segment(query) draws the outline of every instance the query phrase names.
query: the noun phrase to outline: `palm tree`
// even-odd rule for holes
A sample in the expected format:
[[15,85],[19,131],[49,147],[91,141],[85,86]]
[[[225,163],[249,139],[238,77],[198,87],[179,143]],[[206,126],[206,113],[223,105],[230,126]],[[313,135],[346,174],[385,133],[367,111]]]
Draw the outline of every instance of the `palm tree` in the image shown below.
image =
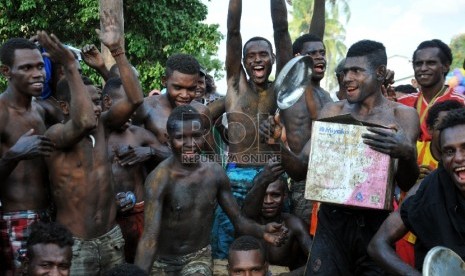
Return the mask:
[[[347,0],[326,0],[325,23],[324,42],[327,53],[326,57],[327,61],[327,66],[324,87],[330,91],[334,90],[337,85],[337,83],[334,72],[335,68],[340,60],[346,55],[347,48],[344,43],[346,31],[344,26],[350,18],[350,9]],[[287,0],[292,3],[292,9],[291,11],[292,19],[289,25],[289,29],[292,39],[294,40],[299,36],[308,32],[309,29],[314,6],[314,0]]]

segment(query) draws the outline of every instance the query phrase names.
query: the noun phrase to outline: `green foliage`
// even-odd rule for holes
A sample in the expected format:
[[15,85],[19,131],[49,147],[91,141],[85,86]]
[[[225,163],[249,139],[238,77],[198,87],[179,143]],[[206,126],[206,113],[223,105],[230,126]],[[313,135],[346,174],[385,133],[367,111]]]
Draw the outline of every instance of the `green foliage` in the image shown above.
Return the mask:
[[[347,0],[332,0],[326,2],[325,27],[324,43],[326,48],[326,54],[327,66],[325,76],[325,86],[330,92],[337,88],[337,82],[334,71],[338,63],[346,54],[347,48],[344,43],[346,31],[344,25],[350,18],[350,9]],[[301,35],[308,32],[313,12],[314,0],[292,0],[292,20],[289,24],[289,28],[292,40],[294,40]],[[341,18],[345,18],[345,22],[340,22]]]
[[449,45],[452,51],[453,57],[453,62],[450,68],[452,69],[457,68],[462,68],[464,63],[465,57],[465,33],[454,36],[452,39],[450,45]]
[[[145,92],[161,87],[161,77],[164,72],[164,67],[167,57],[175,53],[186,53],[194,55],[208,71],[212,72],[216,77],[220,77],[219,71],[223,66],[219,60],[211,60],[210,56],[215,56],[222,36],[216,24],[210,25],[202,23],[207,14],[207,7],[199,0],[125,0],[124,5],[125,35],[126,51],[131,62],[138,69],[143,88]],[[78,48],[90,43],[100,45],[98,38],[94,30],[99,27],[99,1],[93,0],[70,0],[66,1],[56,0],[0,0],[0,38],[2,42],[11,37],[31,37],[36,30],[43,29],[56,34],[63,43],[72,45]],[[94,72],[83,65],[84,72],[95,80],[99,79]]]

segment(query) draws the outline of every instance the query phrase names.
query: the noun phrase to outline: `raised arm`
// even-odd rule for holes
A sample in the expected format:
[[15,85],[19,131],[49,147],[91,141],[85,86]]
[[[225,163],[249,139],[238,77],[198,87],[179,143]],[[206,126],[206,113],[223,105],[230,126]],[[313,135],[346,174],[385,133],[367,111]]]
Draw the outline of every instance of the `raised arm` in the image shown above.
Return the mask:
[[325,0],[314,0],[314,5],[312,18],[310,23],[309,32],[311,34],[313,34],[319,37],[323,40],[324,36],[325,26]]
[[367,249],[369,254],[374,260],[388,271],[396,275],[422,275],[412,267],[402,261],[396,253],[393,248],[394,243],[405,235],[408,231],[408,230],[403,222],[399,212],[394,212],[386,219],[369,244]]
[[97,71],[102,77],[106,82],[109,79],[110,73],[105,64],[104,61],[103,57],[101,53],[95,45],[91,44],[86,44],[81,50],[81,56],[84,62],[90,67]]
[[267,189],[270,184],[278,179],[279,177],[284,171],[282,168],[280,163],[276,162],[276,160],[270,160],[263,170],[258,174],[256,176],[253,181],[253,185],[251,189],[247,194],[242,209],[242,213],[247,217],[251,219],[256,221],[260,216],[264,198]]
[[125,54],[123,39],[120,28],[120,24],[117,20],[117,17],[110,11],[105,11],[101,18],[104,31],[97,30],[101,41],[110,51],[115,60],[119,70],[126,98],[115,102],[109,110],[102,114],[104,124],[111,129],[116,129],[126,123],[137,108],[143,101],[143,93],[140,83]]
[[276,48],[276,61],[277,59],[276,76],[291,58],[292,60],[292,44],[288,28],[287,10],[285,0],[271,0],[270,2],[272,23],[273,23],[274,37],[274,41]]
[[241,213],[238,205],[232,194],[228,178],[220,166],[215,164],[219,168],[215,175],[218,175],[218,181],[219,185],[218,194],[218,202],[230,219],[237,233],[251,235],[264,240],[276,246],[278,246],[282,244],[287,236],[287,231],[281,224],[273,223],[262,226],[244,217]]
[[45,135],[51,139],[59,149],[70,147],[80,141],[88,132],[96,127],[97,121],[95,117],[94,108],[90,95],[86,88],[78,71],[74,57],[70,50],[63,46],[56,36],[53,35],[49,36],[45,31],[38,31],[38,40],[47,50],[47,54],[54,62],[62,65],[65,74],[65,78],[68,84],[70,92],[69,113],[70,119],[64,124],[57,124],[51,127],[46,131]]
[[147,176],[144,186],[146,187],[144,201],[145,201],[144,210],[144,231],[138,244],[134,263],[145,271],[150,273],[156,255],[162,215],[163,197],[163,187],[169,184],[168,177],[166,172],[167,168],[159,167]]
[[231,77],[236,85],[238,85],[238,80],[242,71],[243,71],[242,64],[242,40],[240,30],[240,25],[242,9],[242,0],[230,0],[229,4],[227,20],[227,38],[226,45],[227,43],[226,64],[226,76],[229,84]]

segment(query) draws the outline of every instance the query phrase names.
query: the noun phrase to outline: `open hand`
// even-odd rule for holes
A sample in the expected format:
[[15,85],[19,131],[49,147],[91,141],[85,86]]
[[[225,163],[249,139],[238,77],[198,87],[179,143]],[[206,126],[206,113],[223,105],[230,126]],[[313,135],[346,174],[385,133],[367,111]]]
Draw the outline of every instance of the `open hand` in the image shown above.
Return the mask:
[[102,55],[98,49],[94,44],[86,44],[81,50],[81,56],[84,62],[90,67],[95,69],[100,68],[105,65],[104,60]]
[[35,129],[31,129],[20,137],[16,143],[8,151],[19,160],[23,160],[32,159],[39,157],[48,157],[54,149],[54,145],[49,138],[42,135],[33,135]]
[[119,161],[118,161],[121,166],[129,166],[143,162],[147,160],[151,157],[151,152],[150,147],[135,147],[128,145],[130,146],[120,148],[119,150],[115,151],[115,155],[116,155]]
[[73,64],[77,63],[76,62],[75,58],[72,52],[61,43],[57,37],[53,34],[49,35],[44,31],[37,31],[37,39],[40,44],[44,47],[46,52],[42,54],[48,57],[54,62],[64,65]]
[[265,225],[265,230],[264,237],[263,237],[265,241],[275,246],[280,246],[284,244],[288,237],[287,235],[288,233],[288,229],[282,224],[280,224],[273,222]]
[[111,51],[115,51],[119,48],[123,48],[123,39],[121,22],[119,22],[118,17],[112,10],[104,10],[100,17],[102,24],[102,30],[96,29],[96,31],[99,36],[101,42]]
[[363,141],[366,144],[376,151],[390,155],[393,158],[407,159],[411,157],[414,150],[408,142],[407,136],[405,134],[402,130],[395,131],[394,125],[387,129],[378,127],[370,127],[366,128],[372,133],[367,133],[362,135]]

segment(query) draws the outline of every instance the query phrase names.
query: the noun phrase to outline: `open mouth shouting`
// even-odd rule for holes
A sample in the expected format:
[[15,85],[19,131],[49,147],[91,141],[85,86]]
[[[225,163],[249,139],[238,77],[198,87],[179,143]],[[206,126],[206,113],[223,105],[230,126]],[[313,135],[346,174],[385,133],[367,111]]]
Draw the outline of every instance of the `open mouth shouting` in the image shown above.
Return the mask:
[[463,167],[458,167],[453,170],[454,172],[454,173],[460,182],[465,185],[465,166],[461,166]]
[[261,65],[257,66],[253,66],[252,69],[253,75],[257,78],[262,78],[264,77],[266,72],[265,71],[265,67]]

